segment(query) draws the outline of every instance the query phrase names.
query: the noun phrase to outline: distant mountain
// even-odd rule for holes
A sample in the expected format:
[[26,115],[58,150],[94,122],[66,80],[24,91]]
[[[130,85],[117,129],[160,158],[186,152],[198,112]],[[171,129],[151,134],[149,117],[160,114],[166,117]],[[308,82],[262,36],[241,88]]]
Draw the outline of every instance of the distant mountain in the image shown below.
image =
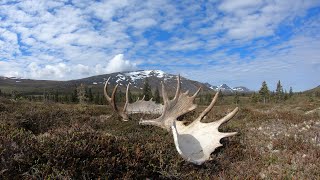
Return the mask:
[[[11,78],[5,77],[0,77],[0,89],[15,90],[29,94],[41,94],[45,91],[49,91],[70,92],[74,91],[75,87],[81,84],[84,84],[91,88],[94,92],[98,92],[102,93],[104,83],[110,76],[110,87],[113,87],[117,84],[119,84],[119,89],[124,92],[127,84],[130,83],[130,90],[133,92],[141,92],[146,78],[147,78],[150,85],[154,91],[157,87],[161,91],[161,81],[165,82],[168,93],[174,93],[177,84],[176,75],[166,73],[160,70],[138,70],[140,71],[120,72],[114,73],[94,76],[75,80],[65,81],[31,80],[33,79],[23,79],[12,77]],[[181,84],[182,91],[189,90],[192,94],[200,87],[202,87],[202,91],[207,92],[214,90],[215,91],[220,90],[225,93],[233,93],[237,91],[242,92],[250,92],[247,88],[241,86],[233,88],[231,88],[225,84],[218,86],[213,86],[208,83],[203,83],[195,81],[182,77],[181,78]]]
[[[102,75],[94,76],[82,79],[70,81],[76,84],[84,83],[88,85],[95,86],[103,85],[106,80],[110,77],[110,86],[114,86],[115,84],[119,84],[119,88],[124,90],[129,82],[130,84],[130,90],[137,91],[141,92],[146,78],[148,78],[148,82],[153,89],[157,88],[161,89],[161,81],[165,82],[166,87],[169,92],[174,92],[177,84],[177,79],[176,75],[166,73],[160,70],[140,70],[138,71],[124,72],[120,72]],[[181,87],[183,91],[189,90],[191,93],[195,92],[200,86],[205,91],[210,91],[210,89],[202,83],[185,78],[181,76],[181,82],[182,86]]]
[[219,86],[218,87],[217,91],[218,89],[221,90],[222,92],[229,93],[233,93],[234,92],[232,88],[231,88],[227,85],[225,84],[223,84]]
[[223,84],[219,86],[213,86],[208,83],[205,83],[206,86],[215,91],[218,91],[219,90],[227,94],[231,94],[237,92],[248,93],[252,92],[251,90],[243,86],[233,87],[235,88],[230,88],[228,85],[224,84]]
[[208,83],[205,83],[203,84],[212,90],[215,90],[216,91],[218,87],[219,86],[214,86]]

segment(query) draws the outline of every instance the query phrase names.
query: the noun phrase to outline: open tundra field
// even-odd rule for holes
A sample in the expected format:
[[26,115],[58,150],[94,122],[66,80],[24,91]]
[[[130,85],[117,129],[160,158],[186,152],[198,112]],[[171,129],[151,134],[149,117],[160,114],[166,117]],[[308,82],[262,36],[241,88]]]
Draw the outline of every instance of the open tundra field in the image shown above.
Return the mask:
[[[240,132],[237,136],[227,138],[222,140],[224,146],[215,151],[212,155],[213,160],[205,163],[200,166],[194,165],[183,160],[176,151],[171,134],[159,128],[139,125],[138,121],[142,115],[135,115],[129,122],[122,122],[112,111],[108,106],[94,105],[64,104],[18,101],[14,101],[4,98],[0,98],[0,179],[120,179],[133,178],[142,179],[146,178],[157,179],[320,179],[320,102],[315,99],[311,102],[304,98],[297,97],[284,103],[276,104],[240,104],[238,114],[226,124],[221,127],[222,132]],[[215,120],[221,118],[233,109],[237,105],[217,104],[204,121]],[[190,121],[198,116],[199,112],[205,107],[199,106],[197,110],[181,117],[181,120]]]

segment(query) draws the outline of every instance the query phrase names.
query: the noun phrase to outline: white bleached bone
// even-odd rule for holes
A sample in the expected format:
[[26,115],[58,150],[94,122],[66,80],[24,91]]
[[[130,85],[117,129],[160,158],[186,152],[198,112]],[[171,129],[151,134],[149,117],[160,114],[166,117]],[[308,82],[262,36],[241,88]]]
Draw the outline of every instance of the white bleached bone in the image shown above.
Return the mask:
[[193,102],[200,89],[192,96],[188,96],[188,92],[184,93],[180,93],[180,77],[178,77],[178,82],[175,97],[171,100],[168,99],[164,84],[162,84],[162,89],[164,104],[164,109],[161,116],[159,118],[148,120],[141,120],[139,124],[148,125],[154,125],[162,128],[168,130],[172,131],[176,148],[178,152],[184,159],[188,161],[199,165],[210,159],[210,154],[217,148],[221,146],[220,140],[225,137],[233,136],[233,135],[237,134],[236,132],[222,133],[218,131],[219,126],[224,123],[231,119],[237,112],[239,108],[236,108],[230,113],[221,119],[217,121],[208,123],[204,123],[200,121],[210,112],[218,98],[219,92],[216,93],[209,106],[190,124],[186,126],[182,121],[178,121],[177,118],[184,114],[193,110],[197,107]]

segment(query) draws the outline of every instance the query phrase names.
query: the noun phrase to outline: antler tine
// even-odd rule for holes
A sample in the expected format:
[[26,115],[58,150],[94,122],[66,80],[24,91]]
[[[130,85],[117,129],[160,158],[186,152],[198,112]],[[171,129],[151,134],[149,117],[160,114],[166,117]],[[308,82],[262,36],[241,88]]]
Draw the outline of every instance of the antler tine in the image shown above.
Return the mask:
[[163,80],[161,83],[162,87],[162,93],[164,104],[165,106],[167,104],[169,100],[167,94],[164,83],[163,84]]
[[126,100],[123,110],[124,114],[125,113],[129,102],[129,97],[128,96],[130,95],[128,95],[130,83],[128,83],[126,90]]
[[105,84],[104,89],[104,94],[107,100],[111,105],[115,111],[118,111],[117,107],[115,103],[115,94],[118,87],[118,84],[114,87],[111,97],[108,95],[107,89],[108,83],[111,77],[109,77]]
[[117,111],[117,107],[115,101],[115,95],[118,87],[118,83],[114,88],[111,96],[111,101],[114,105],[114,107]]
[[122,112],[118,110],[118,108],[115,102],[115,97],[117,89],[119,84],[116,85],[113,90],[111,97],[108,94],[107,89],[108,83],[111,77],[109,77],[105,84],[104,89],[104,94],[107,100],[110,104],[115,112],[119,115],[121,116],[123,121],[127,121],[129,118],[126,112],[127,105],[128,103],[127,98],[128,100],[128,90],[129,86],[127,86],[126,103]]
[[238,132],[231,132],[229,133],[220,133],[224,136],[222,137],[230,137],[238,134]]
[[197,119],[198,121],[199,119],[199,121],[203,119],[203,117],[207,115],[213,107],[217,100],[220,92],[219,90],[215,95],[210,104],[199,116]]
[[220,125],[228,121],[235,116],[239,109],[237,106],[234,110],[219,120],[217,121]]
[[180,79],[180,73],[177,78],[177,87],[175,95],[173,100],[175,100],[179,97],[181,84]]
[[104,88],[104,94],[106,98],[108,101],[109,102],[111,102],[111,98],[109,96],[107,92],[107,85],[111,77],[109,77],[105,83]]
[[197,91],[196,91],[192,97],[193,99],[197,96],[201,89],[201,87],[199,87]]
[[139,124],[150,125],[154,125],[165,129],[169,131],[173,122],[174,121],[179,117],[182,115],[187,113],[195,109],[198,106],[195,104],[193,104],[194,98],[193,96],[189,96],[185,93],[181,93],[180,84],[180,78],[178,75],[177,82],[177,87],[175,96],[173,99],[169,100],[165,86],[163,82],[161,82],[162,84],[162,94],[164,103],[163,110],[161,116],[155,119],[147,120],[140,120]]

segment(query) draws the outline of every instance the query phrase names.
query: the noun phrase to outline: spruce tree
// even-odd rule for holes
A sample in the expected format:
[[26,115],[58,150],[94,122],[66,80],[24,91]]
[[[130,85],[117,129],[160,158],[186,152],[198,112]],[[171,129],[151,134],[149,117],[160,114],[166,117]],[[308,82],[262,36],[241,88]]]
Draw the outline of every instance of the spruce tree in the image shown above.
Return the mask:
[[266,81],[263,81],[262,85],[259,91],[259,93],[262,99],[263,99],[263,100],[264,105],[267,101],[267,98],[268,100],[270,94],[269,91]]
[[74,91],[71,96],[71,102],[77,103],[78,101],[78,92],[76,87],[74,90]]
[[125,93],[122,92],[120,88],[119,90],[116,94],[116,98],[115,101],[118,102],[122,102],[125,96]]
[[154,94],[154,99],[156,103],[160,103],[160,95],[158,87],[157,87]]
[[259,99],[258,95],[254,92],[251,96],[250,99],[252,103],[257,103]]
[[281,84],[280,79],[277,84],[276,92],[275,95],[276,93],[276,98],[279,103],[283,98],[283,88]]
[[146,78],[144,84],[143,90],[143,94],[145,97],[146,102],[147,101],[151,99],[152,97],[152,93],[151,88],[148,81],[148,78]]
[[54,101],[57,102],[59,101],[59,94],[58,90],[56,90],[54,96]]
[[198,97],[199,97],[199,104],[202,105],[204,104],[203,95],[200,94]]
[[89,102],[93,102],[93,97],[92,90],[90,87],[88,90],[88,100]]
[[132,103],[133,101],[133,96],[130,90],[130,87],[128,90],[128,99],[129,103]]
[[64,103],[68,103],[69,102],[69,98],[67,94],[66,93],[63,97],[63,101]]
[[219,98],[221,102],[224,101],[224,95],[222,91],[220,89],[219,92],[220,90],[219,97]]
[[292,97],[293,95],[293,90],[291,86],[289,92],[289,97]]
[[[212,100],[212,95],[210,93],[206,93],[205,96],[204,102],[205,101],[204,103],[206,104],[210,104]],[[221,92],[221,94],[222,94],[222,93]]]
[[100,104],[100,93],[97,93],[94,97],[94,104]]
[[283,97],[284,101],[285,100],[289,99],[289,95],[285,89],[285,91]]

